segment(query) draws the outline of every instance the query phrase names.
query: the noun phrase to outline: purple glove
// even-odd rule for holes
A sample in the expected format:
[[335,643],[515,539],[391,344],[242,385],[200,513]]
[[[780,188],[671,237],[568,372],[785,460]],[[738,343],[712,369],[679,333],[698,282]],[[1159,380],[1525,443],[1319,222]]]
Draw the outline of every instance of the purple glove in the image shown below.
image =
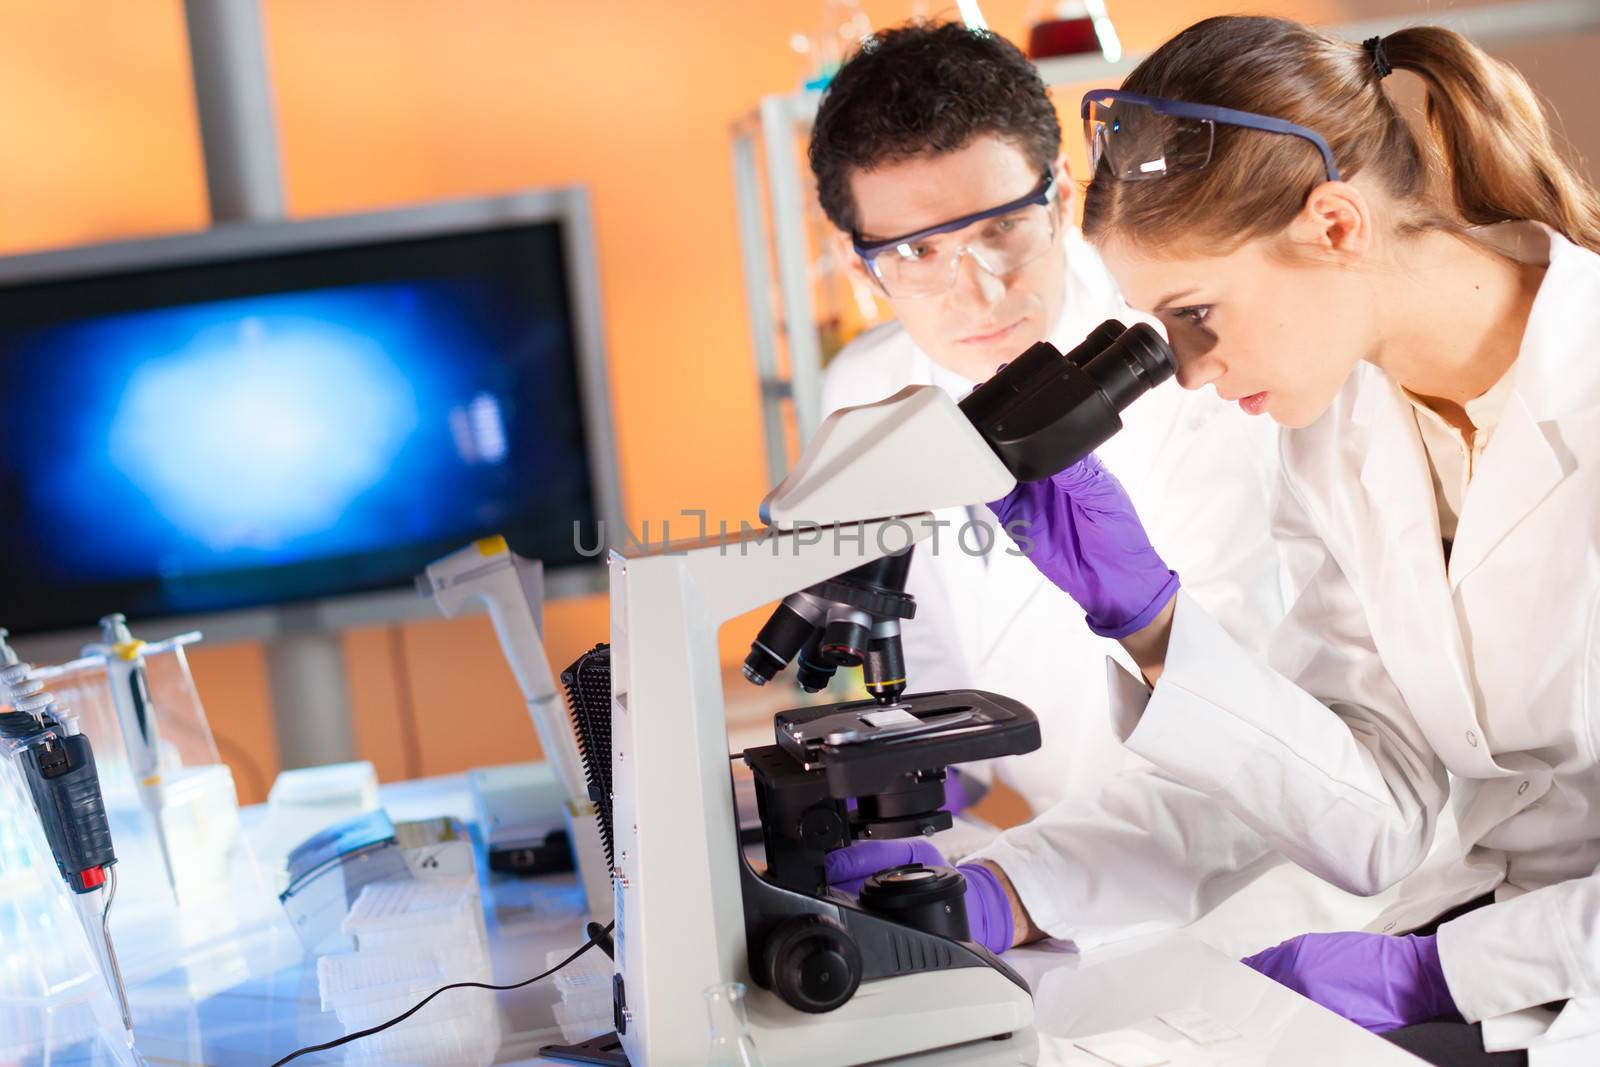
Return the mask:
[[1435,936],[1397,936],[1349,932],[1301,935],[1242,960],[1244,964],[1376,1034],[1458,1013],[1442,972]]
[[1084,608],[1090,630],[1102,636],[1121,639],[1147,626],[1176,594],[1180,581],[1153,549],[1124,488],[1093,454],[1047,479],[1019,484],[1005,498],[988,504],[1004,528],[1016,538],[1032,540],[1025,554],[1046,577]]
[[988,790],[987,786],[973,778],[963,774],[954,768],[947,769],[944,787],[945,801],[939,809],[955,816],[975,804],[987,794]]
[[[951,867],[937,846],[921,837],[878,841],[858,842],[846,848],[828,853],[825,860],[828,885],[853,895],[857,894],[868,877],[887,868],[917,863],[932,867]],[[971,939],[998,954],[1012,947],[1014,927],[1010,903],[996,875],[987,868],[976,864],[963,864],[955,868],[966,880],[965,902]]]

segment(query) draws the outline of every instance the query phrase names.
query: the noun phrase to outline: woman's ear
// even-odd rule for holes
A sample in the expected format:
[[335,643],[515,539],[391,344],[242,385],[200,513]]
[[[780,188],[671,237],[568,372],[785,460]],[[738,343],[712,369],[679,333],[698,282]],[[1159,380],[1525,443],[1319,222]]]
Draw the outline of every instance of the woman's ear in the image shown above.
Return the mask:
[[1314,188],[1287,229],[1287,235],[1296,248],[1317,258],[1336,261],[1347,264],[1362,259],[1370,250],[1374,241],[1373,219],[1369,201],[1355,185],[1342,181],[1326,181]]

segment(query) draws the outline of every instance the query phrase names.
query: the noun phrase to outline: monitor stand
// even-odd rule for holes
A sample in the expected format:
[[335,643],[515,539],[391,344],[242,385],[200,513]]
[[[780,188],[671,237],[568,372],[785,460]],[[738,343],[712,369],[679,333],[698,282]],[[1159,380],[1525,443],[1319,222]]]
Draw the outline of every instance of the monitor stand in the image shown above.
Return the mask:
[[293,627],[265,641],[266,662],[281,768],[288,769],[351,761],[356,758],[342,641],[338,632],[294,632]]

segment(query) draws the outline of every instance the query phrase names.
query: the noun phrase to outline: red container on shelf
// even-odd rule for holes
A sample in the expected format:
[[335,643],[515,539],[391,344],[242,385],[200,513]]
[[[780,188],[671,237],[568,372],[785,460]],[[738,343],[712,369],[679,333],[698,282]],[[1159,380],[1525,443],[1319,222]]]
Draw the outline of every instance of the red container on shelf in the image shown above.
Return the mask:
[[1101,48],[1092,19],[1086,16],[1077,18],[1045,20],[1033,26],[1030,31],[1028,45],[1028,56],[1035,60],[1051,57],[1099,52]]

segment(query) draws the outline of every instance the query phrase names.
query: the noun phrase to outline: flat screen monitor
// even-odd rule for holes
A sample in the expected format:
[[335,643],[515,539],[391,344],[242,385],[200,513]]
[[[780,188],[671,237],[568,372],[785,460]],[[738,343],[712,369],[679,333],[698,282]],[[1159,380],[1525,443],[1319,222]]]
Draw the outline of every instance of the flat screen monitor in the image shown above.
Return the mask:
[[565,190],[318,221],[230,227],[196,235],[0,260],[0,561],[0,624],[19,634],[83,627],[109,612],[165,619],[324,601],[404,587],[430,561],[476,538],[496,533],[552,571],[596,566],[601,523],[621,528],[589,218],[582,190]]

